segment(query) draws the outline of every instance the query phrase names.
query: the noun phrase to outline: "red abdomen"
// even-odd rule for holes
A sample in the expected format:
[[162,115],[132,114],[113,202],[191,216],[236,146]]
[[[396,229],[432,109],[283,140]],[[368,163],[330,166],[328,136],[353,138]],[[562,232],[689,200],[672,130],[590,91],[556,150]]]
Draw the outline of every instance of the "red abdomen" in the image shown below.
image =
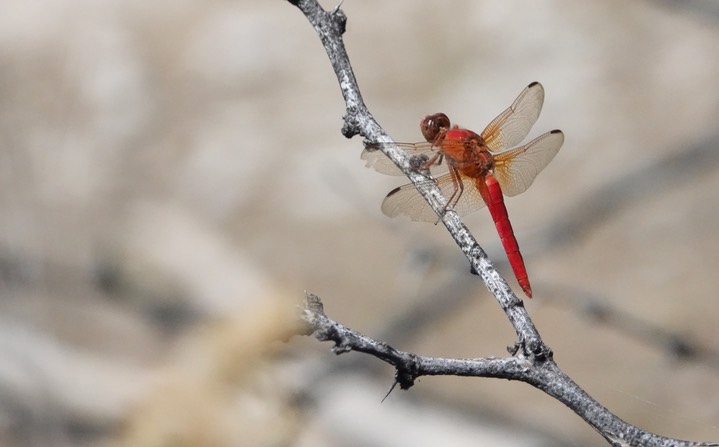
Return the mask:
[[528,297],[532,298],[532,292],[527,273],[521,253],[510,222],[499,183],[493,175],[489,174],[483,179],[477,179],[477,186],[486,202],[493,219],[510,264],[517,280],[520,286]]

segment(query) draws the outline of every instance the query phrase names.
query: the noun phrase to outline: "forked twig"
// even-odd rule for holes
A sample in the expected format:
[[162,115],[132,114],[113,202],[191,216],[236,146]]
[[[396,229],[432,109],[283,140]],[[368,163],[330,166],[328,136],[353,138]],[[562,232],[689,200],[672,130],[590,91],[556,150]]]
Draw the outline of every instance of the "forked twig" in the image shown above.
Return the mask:
[[[510,350],[511,356],[503,358],[455,359],[426,357],[397,350],[386,344],[369,338],[328,318],[318,297],[308,293],[301,315],[307,333],[311,332],[319,341],[331,341],[335,343],[334,352],[338,354],[350,351],[364,352],[395,366],[395,380],[403,390],[411,387],[417,377],[431,375],[452,375],[501,378],[526,382],[559,400],[581,417],[601,434],[611,445],[652,447],[667,446],[719,446],[719,443],[701,443],[674,439],[655,435],[628,424],[602,406],[561,371],[554,361],[551,350],[545,345],[520,299],[515,296],[504,279],[497,272],[481,247],[457,215],[450,208],[440,219],[490,291],[496,298],[515,330],[518,340]],[[289,0],[300,9],[318,33],[336,74],[346,105],[346,113],[342,133],[348,138],[359,134],[372,143],[393,143],[390,138],[372,116],[363,101],[342,40],[347,18],[339,7],[327,12],[315,0]],[[412,169],[409,156],[399,148],[389,144],[380,144],[380,148],[407,176],[436,212],[441,213],[447,202],[436,185],[426,181],[426,176]]]

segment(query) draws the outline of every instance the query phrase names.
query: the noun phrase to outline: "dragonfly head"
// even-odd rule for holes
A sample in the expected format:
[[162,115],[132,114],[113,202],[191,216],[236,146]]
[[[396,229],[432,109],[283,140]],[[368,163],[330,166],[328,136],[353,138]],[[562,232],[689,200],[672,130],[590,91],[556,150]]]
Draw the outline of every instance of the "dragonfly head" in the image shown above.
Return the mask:
[[425,117],[420,123],[421,132],[426,140],[431,143],[436,143],[450,127],[450,119],[443,113],[436,113]]

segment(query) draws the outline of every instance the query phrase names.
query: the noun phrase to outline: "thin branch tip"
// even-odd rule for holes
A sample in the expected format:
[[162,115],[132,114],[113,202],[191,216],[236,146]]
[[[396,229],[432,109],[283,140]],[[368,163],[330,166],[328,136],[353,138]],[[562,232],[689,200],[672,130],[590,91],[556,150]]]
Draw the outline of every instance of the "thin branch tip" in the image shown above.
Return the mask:
[[333,9],[333,13],[335,13],[339,12],[341,7],[344,2],[344,0],[340,0],[336,7]]
[[323,304],[321,300],[317,295],[310,293],[306,293],[305,298],[305,307],[306,309],[318,314],[324,315],[324,309]]
[[[318,296],[310,293],[305,292],[305,299],[303,303],[297,307],[297,327],[296,334],[299,335],[309,336],[324,328],[319,322],[319,320],[327,317],[324,313],[323,304]],[[316,337],[321,340],[326,339],[327,335],[324,334],[321,336]]]
[[389,396],[395,388],[398,383],[396,380],[395,380],[386,394],[381,401],[381,403],[385,403],[384,402]]

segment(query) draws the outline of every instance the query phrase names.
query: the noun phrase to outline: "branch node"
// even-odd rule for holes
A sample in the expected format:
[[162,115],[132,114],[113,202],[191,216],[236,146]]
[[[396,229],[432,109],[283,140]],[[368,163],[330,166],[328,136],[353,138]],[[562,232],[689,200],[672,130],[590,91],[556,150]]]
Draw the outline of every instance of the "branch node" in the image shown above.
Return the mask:
[[337,337],[339,338],[334,340],[336,345],[332,348],[332,352],[337,355],[340,355],[351,351],[352,350],[352,346],[348,343],[346,339]]
[[341,131],[344,136],[349,139],[358,134],[362,134],[363,127],[361,123],[360,117],[370,113],[360,104],[348,104],[346,107],[346,113],[343,117],[344,123]]
[[349,139],[360,133],[359,130],[357,123],[356,125],[356,120],[348,116],[344,116],[344,123],[341,132],[345,137]]
[[415,381],[419,374],[419,366],[418,357],[413,354],[409,354],[407,360],[396,365],[395,379],[402,390],[406,390],[413,386]]
[[341,9],[342,1],[334,8],[330,14],[334,20],[333,20],[337,28],[339,35],[343,35],[346,31],[347,17]]
[[543,362],[553,357],[553,353],[551,349],[543,343],[541,339],[531,339],[527,345],[527,348],[534,362]]
[[539,363],[544,362],[553,358],[553,351],[538,338],[532,338],[528,339],[524,339],[517,342],[513,345],[506,348],[511,356],[516,356],[521,352],[521,356],[525,357],[533,363]]

